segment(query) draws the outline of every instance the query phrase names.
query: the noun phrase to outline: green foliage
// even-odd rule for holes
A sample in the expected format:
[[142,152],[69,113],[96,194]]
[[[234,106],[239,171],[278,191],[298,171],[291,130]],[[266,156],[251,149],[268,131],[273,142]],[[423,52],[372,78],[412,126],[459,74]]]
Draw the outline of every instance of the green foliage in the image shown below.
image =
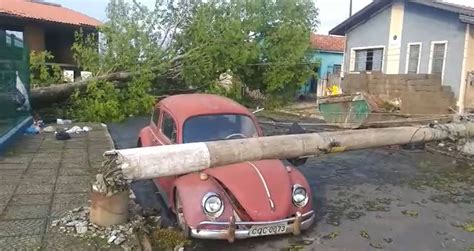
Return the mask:
[[310,31],[316,27],[318,11],[311,0],[267,0],[245,1],[233,0],[235,1],[209,1],[198,6],[191,20],[184,26],[183,31],[178,37],[177,44],[185,51],[192,52],[183,61],[183,80],[189,84],[210,86],[221,73],[230,70],[247,86],[251,89],[258,89],[272,99],[275,95],[279,101],[274,103],[281,103],[293,96],[296,90],[313,74],[312,70],[313,66],[306,54],[309,44]]
[[78,91],[76,91],[72,98],[73,103],[71,113],[75,118],[81,121],[119,121],[125,118],[123,113],[122,113],[120,101],[120,95],[119,90],[115,89],[112,83],[104,81],[92,81],[88,85],[86,91],[82,93]]
[[62,72],[61,68],[57,65],[48,66],[45,64],[49,61],[53,61],[54,57],[49,51],[45,51],[39,52],[32,51],[30,54],[30,82],[33,88],[37,87],[41,87],[48,86],[54,84],[58,84],[62,82]]
[[[72,48],[75,59],[81,68],[93,72],[95,76],[124,71],[132,73],[132,78],[127,88],[114,87],[111,83],[96,83],[84,93],[76,93],[73,101],[77,117],[84,120],[117,120],[148,111],[153,99],[149,94],[151,89],[165,91],[174,88],[178,84],[228,96],[239,101],[245,99],[244,89],[259,90],[267,97],[267,106],[280,106],[292,98],[295,92],[313,73],[313,67],[308,54],[310,32],[318,26],[318,11],[312,0],[257,0],[253,1],[237,0],[156,0],[154,8],[150,9],[136,1],[111,0],[107,10],[108,21],[99,29],[101,37],[79,31],[76,35],[76,42]],[[216,82],[221,74],[231,72],[237,82],[228,89],[224,89]],[[113,109],[104,112],[100,109]]]

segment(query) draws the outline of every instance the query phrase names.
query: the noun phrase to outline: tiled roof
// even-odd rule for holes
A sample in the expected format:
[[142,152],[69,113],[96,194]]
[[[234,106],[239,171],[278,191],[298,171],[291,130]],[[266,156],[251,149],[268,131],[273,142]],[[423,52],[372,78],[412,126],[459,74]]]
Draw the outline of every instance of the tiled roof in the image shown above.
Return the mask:
[[339,52],[343,53],[344,52],[345,42],[345,38],[341,36],[336,36],[324,35],[316,34],[312,33],[310,38],[311,42],[311,47],[314,49],[324,51]]
[[85,26],[96,27],[102,24],[100,21],[96,19],[75,11],[56,4],[53,4],[36,0],[0,0],[0,15],[16,16],[20,18],[59,23],[77,26]]

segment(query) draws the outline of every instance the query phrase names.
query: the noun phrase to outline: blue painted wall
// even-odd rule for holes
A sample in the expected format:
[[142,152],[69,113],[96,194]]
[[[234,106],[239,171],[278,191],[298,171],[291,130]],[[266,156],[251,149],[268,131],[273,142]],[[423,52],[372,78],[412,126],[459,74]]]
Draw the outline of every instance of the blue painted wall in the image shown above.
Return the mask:
[[313,56],[313,62],[317,62],[318,58],[321,61],[320,70],[318,73],[318,79],[321,78],[326,78],[327,73],[333,73],[333,67],[335,64],[342,65],[343,61],[343,55],[344,54],[340,53],[320,52],[319,53],[315,53]]
[[[328,73],[330,74],[333,73],[333,65],[337,64],[342,66],[343,60],[343,53],[337,53],[321,51],[314,51],[311,58],[311,62],[314,63],[320,62],[319,70],[316,72],[318,83],[320,79],[325,79]],[[312,82],[310,78],[301,89],[299,94],[305,94],[314,93],[316,86],[314,86],[314,90],[311,89]]]

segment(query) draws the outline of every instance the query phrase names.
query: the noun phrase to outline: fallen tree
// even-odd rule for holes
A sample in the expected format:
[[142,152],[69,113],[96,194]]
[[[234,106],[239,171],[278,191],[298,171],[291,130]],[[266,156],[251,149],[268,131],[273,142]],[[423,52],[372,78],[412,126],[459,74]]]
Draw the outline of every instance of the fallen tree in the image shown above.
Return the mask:
[[151,147],[108,151],[103,155],[114,165],[113,169],[127,180],[138,180],[189,173],[209,168],[247,161],[253,161],[265,159],[287,159],[331,153],[393,145],[399,145],[440,140],[451,138],[467,137],[474,134],[474,122],[463,123],[441,124],[432,126],[400,127],[377,129],[353,130],[346,131],[288,135],[220,141]]
[[86,89],[89,82],[94,81],[101,81],[99,80],[112,81],[118,87],[126,85],[128,80],[130,80],[132,74],[127,72],[118,72],[116,73],[112,73],[75,82],[62,84],[52,85],[45,87],[35,88],[31,89],[30,96],[30,102],[34,108],[40,107],[54,103],[58,103],[68,99],[76,90],[82,91]]

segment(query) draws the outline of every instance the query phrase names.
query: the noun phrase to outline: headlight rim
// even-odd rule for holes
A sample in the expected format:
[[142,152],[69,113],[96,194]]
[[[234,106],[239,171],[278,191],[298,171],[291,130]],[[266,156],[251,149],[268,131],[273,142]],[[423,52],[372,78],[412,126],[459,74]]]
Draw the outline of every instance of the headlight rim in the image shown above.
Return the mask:
[[[293,205],[299,208],[303,208],[304,207],[308,204],[309,200],[308,191],[305,187],[299,184],[294,184],[292,188],[291,198]],[[296,202],[294,199],[294,197],[296,189],[303,189],[305,192],[305,198],[304,200],[300,202]]]
[[[208,192],[203,196],[201,206],[203,211],[205,215],[211,219],[215,219],[221,216],[224,210],[224,202],[221,197],[217,193],[213,192]],[[215,213],[209,212],[206,209],[206,203],[209,198],[212,198],[210,197],[215,197],[219,199],[221,202],[221,207]]]

